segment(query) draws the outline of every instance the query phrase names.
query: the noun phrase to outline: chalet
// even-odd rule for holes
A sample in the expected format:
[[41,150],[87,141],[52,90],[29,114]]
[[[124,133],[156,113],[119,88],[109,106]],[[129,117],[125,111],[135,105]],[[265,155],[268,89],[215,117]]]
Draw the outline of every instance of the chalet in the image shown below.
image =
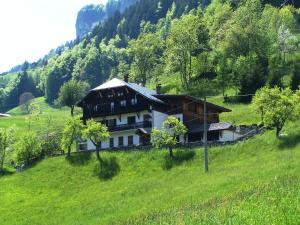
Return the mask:
[[[162,94],[160,90],[160,85],[157,86],[156,91],[151,90],[138,84],[128,82],[128,77],[123,80],[115,78],[91,90],[77,105],[83,109],[83,114],[82,118],[83,122],[93,119],[106,125],[111,135],[109,140],[100,144],[102,149],[117,148],[146,145],[150,144],[150,136],[152,128],[161,129],[164,121],[171,115],[177,118],[185,124],[188,129],[187,137],[179,137],[181,142],[197,142],[203,140],[203,114],[204,102],[197,98],[187,95],[172,95]],[[230,112],[231,110],[211,103],[207,103],[208,141],[228,141],[233,139],[231,130],[232,124],[219,122],[219,114],[225,112]],[[91,150],[96,148],[90,141],[79,143],[79,150]]]

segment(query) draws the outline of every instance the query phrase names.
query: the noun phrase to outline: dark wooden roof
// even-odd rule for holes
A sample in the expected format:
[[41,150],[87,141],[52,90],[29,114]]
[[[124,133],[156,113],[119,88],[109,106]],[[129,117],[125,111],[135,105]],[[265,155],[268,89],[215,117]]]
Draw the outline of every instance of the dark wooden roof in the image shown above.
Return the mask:
[[[232,128],[233,127],[231,123],[227,122],[222,122],[218,123],[212,123],[207,126],[208,131],[217,131],[228,130]],[[188,132],[190,133],[194,133],[203,132],[204,130],[204,126],[203,124],[193,123],[188,125]]]
[[106,90],[123,87],[126,87],[130,89],[144,97],[150,101],[157,103],[164,104],[165,104],[162,100],[155,97],[156,92],[147,88],[134,83],[128,83],[119,79],[115,78],[91,90],[89,94],[82,99],[79,103],[77,103],[78,106],[82,106],[82,103],[90,94],[101,91]]
[[[168,100],[185,99],[191,102],[200,103],[200,104],[204,104],[204,101],[200,99],[193,96],[187,95],[172,95],[164,94],[158,95],[156,94],[155,96],[163,101]],[[208,108],[212,108],[219,112],[230,112],[233,111],[229,109],[209,102],[207,102],[207,106]]]

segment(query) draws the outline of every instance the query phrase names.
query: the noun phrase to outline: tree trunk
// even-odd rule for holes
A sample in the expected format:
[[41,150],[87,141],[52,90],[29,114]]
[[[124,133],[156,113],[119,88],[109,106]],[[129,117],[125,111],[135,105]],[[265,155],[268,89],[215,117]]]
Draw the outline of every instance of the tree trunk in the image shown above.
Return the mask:
[[3,158],[0,164],[0,175],[4,172],[4,168],[3,170],[4,166],[4,158]]
[[67,157],[70,157],[71,153],[71,146],[68,146]]
[[172,158],[174,158],[173,150],[172,147],[169,147],[169,151],[171,159]]
[[281,129],[282,129],[281,126],[277,125],[276,128],[276,137],[279,138]]
[[71,115],[73,118],[74,114],[74,106],[71,106]]
[[99,145],[96,145],[96,156],[98,161],[102,163],[103,160],[102,159],[100,155],[100,149]]

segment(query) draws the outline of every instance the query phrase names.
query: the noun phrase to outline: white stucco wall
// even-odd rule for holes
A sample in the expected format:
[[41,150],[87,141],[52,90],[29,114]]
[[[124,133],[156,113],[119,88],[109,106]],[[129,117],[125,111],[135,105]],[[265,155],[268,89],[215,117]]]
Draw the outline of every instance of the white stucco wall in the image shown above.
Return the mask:
[[[170,116],[170,115],[159,112],[153,110],[151,114],[146,110],[139,113],[139,116],[135,113],[122,114],[121,117],[117,115],[95,118],[95,120],[101,122],[99,121],[105,120],[116,119],[116,120],[117,125],[124,125],[128,124],[128,117],[135,116],[136,119],[136,123],[143,122],[144,120],[144,115],[150,115],[152,118],[152,127],[154,128],[161,129],[164,121]],[[119,147],[118,144],[118,138],[122,136],[123,138],[123,146],[128,146],[128,136],[133,136],[133,145],[137,146],[140,145],[140,136],[135,134],[136,130],[128,130],[126,131],[111,132],[110,135],[111,138],[114,138],[114,147]],[[95,146],[93,144],[89,139],[86,143],[87,143],[87,150],[95,150]],[[101,143],[101,147],[102,149],[106,149],[110,148],[109,145],[109,140]],[[181,114],[177,114],[175,115],[171,115],[177,118],[181,121],[183,121],[183,115]],[[184,142],[184,137],[180,135],[180,142]]]
[[143,119],[144,115],[152,115],[146,110],[141,112],[140,112],[138,117],[137,113],[132,113],[122,114],[120,118],[120,115],[115,115],[111,116],[101,117],[95,118],[96,121],[101,121],[105,120],[116,119],[116,124],[119,125],[124,125],[128,124],[128,117],[130,117],[135,116],[136,120],[136,123],[143,122]]
[[[111,133],[111,134],[110,138],[114,138],[114,146],[115,148],[119,147],[118,144],[118,139],[119,137],[123,137],[123,145],[124,147],[128,146],[128,136],[133,136],[133,144],[134,146],[138,146],[140,143],[140,138],[139,136],[135,134],[135,130],[130,130],[132,131],[124,131]],[[92,142],[89,139],[87,142],[87,150],[94,150],[96,149]],[[106,149],[110,148],[109,143],[110,143],[109,139],[108,141],[104,142],[101,143],[101,149]]]
[[152,111],[153,127],[153,128],[160,129],[162,128],[163,123],[168,117],[168,115],[154,110]]
[[230,141],[234,141],[241,137],[242,136],[233,131],[229,130],[224,130],[220,132],[222,132],[222,135],[220,135],[220,140],[218,141],[225,142]]
[[[163,123],[169,116],[172,116],[179,119],[182,123],[183,121],[183,114],[178,114],[170,115],[153,110],[152,113],[153,124],[153,128],[160,129],[162,129]],[[182,136],[180,136],[179,139],[180,142],[184,142],[184,137]]]

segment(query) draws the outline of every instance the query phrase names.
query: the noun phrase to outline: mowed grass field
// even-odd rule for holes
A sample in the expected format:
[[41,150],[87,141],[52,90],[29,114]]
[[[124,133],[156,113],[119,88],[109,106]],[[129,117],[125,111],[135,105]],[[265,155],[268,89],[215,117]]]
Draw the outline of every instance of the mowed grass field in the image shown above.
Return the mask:
[[[251,139],[234,145],[209,148],[209,173],[205,174],[203,170],[203,148],[176,150],[176,158],[172,162],[168,157],[168,152],[160,150],[119,152],[103,152],[102,155],[106,163],[99,175],[99,165],[94,154],[73,154],[69,161],[64,157],[48,158],[21,173],[16,173],[11,170],[4,176],[0,177],[0,224],[10,225],[61,224],[71,225],[82,224],[213,224],[300,224],[300,121],[289,122],[284,131],[288,135],[280,140],[275,138],[274,131],[268,131]],[[252,112],[248,105],[236,104],[228,105],[218,102],[234,111],[221,116],[223,121],[234,121],[240,124],[245,121],[249,124],[259,122],[259,116]],[[35,100],[41,103],[42,119],[52,115],[57,123],[63,123],[69,115],[68,109],[57,110],[46,105],[42,98]],[[26,131],[27,127],[25,117],[15,109],[15,117],[0,120],[0,126],[9,126],[16,123],[20,130]],[[36,130],[43,128],[44,124],[39,119],[34,126]]]
[[[63,127],[67,119],[70,115],[70,110],[66,107],[59,108],[55,108],[46,103],[44,97],[33,99],[32,103],[39,106],[40,114],[35,118],[31,120],[31,127],[30,129],[34,130],[38,132],[43,131],[47,125],[48,121],[50,120],[52,125],[56,125],[62,127]],[[15,125],[19,133],[20,132],[25,132],[29,129],[29,124],[28,113],[25,112],[24,106],[19,106],[7,112],[13,117],[4,118],[0,118],[0,128],[4,127],[5,128]]]

